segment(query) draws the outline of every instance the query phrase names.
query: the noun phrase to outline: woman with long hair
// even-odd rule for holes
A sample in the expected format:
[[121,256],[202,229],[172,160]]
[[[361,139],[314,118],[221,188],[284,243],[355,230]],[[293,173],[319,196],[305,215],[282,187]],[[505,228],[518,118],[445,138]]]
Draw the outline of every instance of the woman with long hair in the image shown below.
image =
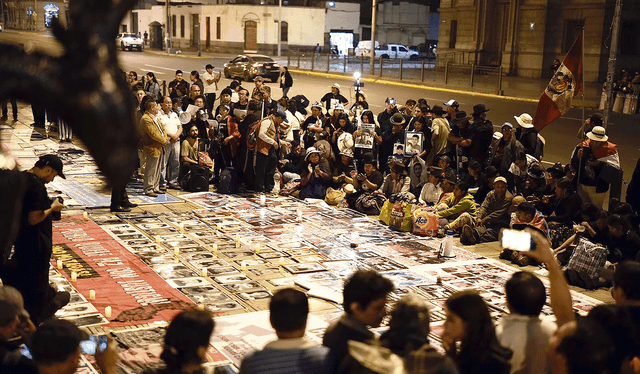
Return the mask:
[[159,102],[162,102],[162,97],[160,89],[160,85],[158,83],[154,73],[149,71],[147,74],[147,78],[144,89],[145,93],[153,98]]
[[447,353],[455,362],[461,374],[481,373],[506,374],[510,372],[510,360],[512,353],[509,349],[502,347],[497,339],[494,326],[488,308],[483,299],[474,291],[463,291],[456,293],[449,297],[445,303],[446,318],[442,338],[443,345]]
[[148,370],[144,374],[171,374],[186,373],[199,374],[204,373],[203,364],[205,360],[205,355],[209,345],[209,340],[214,329],[214,321],[208,312],[202,311],[186,311],[179,314],[172,320],[167,329],[165,336],[163,350],[160,357],[165,362],[165,367],[157,370]]
[[280,84],[281,89],[282,87],[283,93],[283,97],[288,97],[288,93],[293,84],[293,80],[290,74],[287,66],[282,66],[282,67],[279,78]]

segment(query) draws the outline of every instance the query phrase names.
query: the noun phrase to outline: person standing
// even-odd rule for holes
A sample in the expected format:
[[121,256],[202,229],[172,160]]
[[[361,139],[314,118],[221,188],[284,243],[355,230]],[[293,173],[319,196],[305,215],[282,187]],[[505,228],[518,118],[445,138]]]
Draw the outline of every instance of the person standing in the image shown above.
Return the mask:
[[147,80],[145,84],[144,90],[146,94],[150,96],[155,100],[161,101],[162,97],[161,90],[154,73],[149,71],[146,75],[147,75]]
[[14,243],[14,253],[8,264],[9,274],[5,282],[20,291],[25,301],[25,308],[29,313],[33,322],[37,325],[42,321],[53,316],[55,312],[69,302],[71,295],[67,292],[57,292],[49,283],[49,270],[52,251],[52,213],[61,211],[65,206],[57,199],[51,200],[48,195],[45,184],[52,182],[57,175],[65,179],[62,162],[58,156],[50,154],[41,156],[32,168],[24,172],[26,181],[19,232]]
[[446,152],[448,137],[451,130],[449,126],[449,123],[446,118],[442,117],[446,112],[439,106],[434,106],[432,110],[435,116],[432,123],[432,134],[431,141],[432,147],[426,161],[427,166],[431,166],[436,158]]
[[213,106],[216,98],[216,93],[218,88],[217,85],[220,79],[220,75],[216,75],[213,70],[214,66],[208,63],[205,67],[206,71],[203,75],[203,91],[206,101],[206,109],[210,117],[214,117],[212,115]]
[[144,173],[143,186],[146,195],[152,197],[157,197],[158,192],[165,193],[159,190],[160,172],[161,165],[160,160],[162,154],[163,146],[169,144],[169,140],[162,126],[158,123],[157,116],[160,109],[155,100],[150,99],[145,102],[144,106],[145,112],[140,121],[140,128],[142,135],[143,153],[146,160],[146,165]]
[[183,79],[183,70],[176,70],[175,79],[169,83],[169,94],[172,98],[180,96],[180,91],[189,92],[190,84]]
[[13,116],[13,120],[14,122],[18,121],[18,113],[17,102],[15,98],[10,98],[8,99],[0,100],[0,105],[2,109],[2,116],[0,117],[0,121],[7,121],[8,117],[8,108],[7,103],[10,102],[12,109]]
[[178,179],[179,175],[180,159],[180,144],[179,140],[182,133],[182,127],[177,114],[172,109],[172,98],[168,95],[164,97],[161,106],[161,110],[158,116],[158,120],[168,137],[169,143],[163,146],[161,162],[160,186],[160,190],[166,190],[167,186],[173,189],[179,189]]
[[334,83],[331,87],[331,92],[327,93],[322,97],[320,101],[325,103],[325,105],[327,112],[335,108],[338,104],[342,104],[345,108],[348,104],[348,100],[340,92],[340,86],[338,83]]
[[287,126],[286,117],[286,112],[279,110],[262,120],[259,126],[258,139],[256,146],[255,183],[255,191],[260,192],[271,191],[274,185],[274,176],[277,164],[277,151],[279,147],[279,141],[278,132],[281,125]]
[[283,92],[283,97],[288,97],[288,93],[293,84],[293,80],[288,70],[288,67],[284,66],[283,65],[280,75],[279,79],[280,81],[280,87],[282,88]]

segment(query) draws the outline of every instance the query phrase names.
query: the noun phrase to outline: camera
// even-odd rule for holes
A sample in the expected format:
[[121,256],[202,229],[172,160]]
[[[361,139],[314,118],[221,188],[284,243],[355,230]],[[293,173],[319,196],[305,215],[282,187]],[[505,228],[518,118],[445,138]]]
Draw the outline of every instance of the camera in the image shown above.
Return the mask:
[[[52,211],[51,214],[52,220],[56,220],[57,221],[61,220],[61,212],[59,211]],[[58,198],[53,198],[51,202],[53,203],[56,199],[57,200],[62,204],[63,204],[63,198],[61,197],[56,197]]]

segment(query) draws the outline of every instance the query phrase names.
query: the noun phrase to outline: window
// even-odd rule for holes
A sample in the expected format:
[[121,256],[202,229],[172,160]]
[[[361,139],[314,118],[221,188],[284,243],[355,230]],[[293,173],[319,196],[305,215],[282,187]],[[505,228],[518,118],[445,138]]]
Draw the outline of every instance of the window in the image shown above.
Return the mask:
[[174,15],[173,14],[171,18],[172,36],[175,37],[176,37],[176,16]]
[[180,37],[183,38],[184,38],[185,34],[185,16],[183,15],[181,15],[180,20]]
[[288,42],[288,22],[281,21],[281,36],[280,38],[281,42]]
[[397,48],[399,48],[399,51],[403,52],[407,52],[407,49],[404,47],[401,46]]
[[449,49],[455,49],[456,42],[457,36],[457,20],[452,20],[450,24],[450,34],[449,45]]
[[620,43],[619,47],[620,55],[636,55],[640,51],[639,44],[640,38],[638,34],[639,30],[639,21],[623,21],[622,26],[620,32]]
[[217,17],[216,22],[216,39],[221,39],[221,17]]
[[565,20],[565,24],[563,38],[562,53],[567,53],[584,27],[585,22],[582,18],[582,20]]

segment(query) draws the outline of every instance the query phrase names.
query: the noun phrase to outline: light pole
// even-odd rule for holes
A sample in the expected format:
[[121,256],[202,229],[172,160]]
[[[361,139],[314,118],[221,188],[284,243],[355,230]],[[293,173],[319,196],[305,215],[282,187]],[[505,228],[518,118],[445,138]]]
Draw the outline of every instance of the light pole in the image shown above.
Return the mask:
[[167,53],[170,53],[170,50],[172,42],[172,28],[170,10],[170,0],[166,0],[165,4],[166,20],[165,24],[166,26],[165,30],[166,34],[165,38],[166,42]]
[[281,11],[282,7],[282,0],[279,0],[278,11],[278,21],[277,40],[278,44],[277,45],[277,56],[280,57],[281,55],[281,35],[282,29],[281,25],[282,21],[282,15]]
[[371,39],[370,62],[370,74],[374,75],[375,52],[375,42],[376,22],[377,4],[377,0],[372,0],[372,16],[371,35]]
[[613,82],[616,66],[617,52],[620,29],[620,21],[622,9],[622,0],[617,0],[612,23],[612,33],[610,50],[610,54],[608,62],[608,71],[606,81],[606,102],[603,114],[603,125],[606,129],[610,120],[611,107],[614,101]]
[[198,18],[198,23],[196,24],[197,30],[197,32],[198,54],[197,54],[200,58],[201,54],[201,43],[200,26],[200,21]]

